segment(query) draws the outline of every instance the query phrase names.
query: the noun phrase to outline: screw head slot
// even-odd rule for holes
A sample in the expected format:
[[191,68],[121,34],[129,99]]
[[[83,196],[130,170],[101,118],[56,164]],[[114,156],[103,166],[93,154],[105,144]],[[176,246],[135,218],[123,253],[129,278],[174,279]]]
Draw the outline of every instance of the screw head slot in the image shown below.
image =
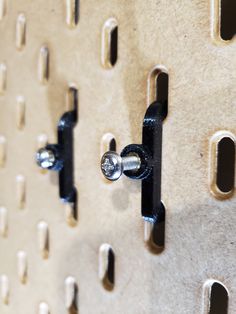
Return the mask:
[[109,151],[111,152],[106,152],[103,156],[101,160],[101,169],[104,176],[109,180],[114,181],[118,179],[119,179],[123,172],[122,158],[115,152],[113,152]]
[[44,169],[48,169],[52,168],[55,165],[56,161],[56,157],[53,151],[49,149],[45,148],[40,148],[36,154],[36,161],[39,166]]
[[123,157],[122,157],[115,152],[111,151],[109,151],[104,154],[101,160],[101,169],[105,177],[109,180],[114,181],[120,178],[121,175],[126,171],[130,171],[135,173],[141,166],[141,161],[138,155],[136,154],[130,154],[129,156]]

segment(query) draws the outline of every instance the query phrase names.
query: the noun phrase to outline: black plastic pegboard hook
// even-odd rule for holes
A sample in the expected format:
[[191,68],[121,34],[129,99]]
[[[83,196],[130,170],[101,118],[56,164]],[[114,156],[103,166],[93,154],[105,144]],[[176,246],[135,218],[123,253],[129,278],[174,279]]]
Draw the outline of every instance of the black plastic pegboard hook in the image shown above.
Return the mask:
[[163,205],[161,201],[161,172],[162,150],[162,130],[163,122],[167,114],[167,102],[159,102],[155,101],[149,106],[146,112],[143,123],[143,127],[142,144],[132,144],[125,147],[121,153],[122,158],[133,154],[138,155],[141,161],[141,165],[138,171],[124,171],[125,175],[133,179],[142,179],[142,215],[144,219],[155,223],[158,220],[163,219]]
[[73,109],[64,113],[60,119],[58,125],[57,131],[58,143],[56,144],[49,144],[45,147],[39,150],[37,154],[37,161],[41,168],[44,162],[47,166],[44,167],[51,170],[57,171],[59,176],[59,195],[62,201],[76,205],[77,199],[77,192],[74,183],[74,136],[73,131],[76,124],[78,115],[77,108],[78,99],[77,90],[73,88]]

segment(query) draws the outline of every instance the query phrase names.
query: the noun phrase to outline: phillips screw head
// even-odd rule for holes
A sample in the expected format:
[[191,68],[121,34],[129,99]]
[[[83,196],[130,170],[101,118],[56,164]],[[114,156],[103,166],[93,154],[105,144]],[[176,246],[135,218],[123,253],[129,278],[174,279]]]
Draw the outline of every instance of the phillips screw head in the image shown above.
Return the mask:
[[114,181],[120,178],[124,171],[128,170],[132,170],[134,171],[139,169],[141,165],[141,162],[139,157],[135,155],[131,155],[126,157],[122,157],[118,154],[117,153],[112,151],[107,151],[103,156],[101,160],[101,169],[103,174],[108,180],[113,181]]
[[52,168],[55,165],[56,161],[56,157],[53,151],[49,149],[45,148],[40,148],[36,154],[36,161],[39,166],[44,169],[48,169]]

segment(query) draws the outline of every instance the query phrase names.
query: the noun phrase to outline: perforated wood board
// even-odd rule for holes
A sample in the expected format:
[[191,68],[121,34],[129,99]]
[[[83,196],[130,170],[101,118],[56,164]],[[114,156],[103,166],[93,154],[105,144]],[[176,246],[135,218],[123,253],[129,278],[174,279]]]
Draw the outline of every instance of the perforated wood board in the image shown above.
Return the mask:
[[[74,286],[78,286],[78,308],[80,314],[139,314],[171,314],[208,313],[207,283],[212,279],[222,282],[229,292],[229,314],[236,313],[235,214],[236,203],[234,190],[229,198],[217,199],[211,191],[209,177],[211,172],[210,144],[214,133],[227,131],[235,137],[236,91],[236,41],[224,42],[218,36],[217,3],[203,0],[164,1],[81,0],[78,25],[73,25],[73,1],[37,0],[0,0],[0,44],[0,90],[1,178],[0,183],[1,223],[0,256],[1,292],[0,313],[23,314],[41,313],[61,314],[69,312],[68,307],[74,302]],[[124,177],[115,183],[106,183],[100,172],[101,147],[104,134],[111,133],[115,136],[119,153],[126,144],[141,142],[142,121],[151,97],[148,81],[154,67],[165,68],[169,75],[169,112],[164,124],[163,137],[162,198],[166,208],[166,227],[165,250],[155,255],[144,241],[144,224],[140,212],[140,183]],[[73,227],[68,221],[68,209],[59,199],[57,175],[40,171],[34,160],[35,152],[47,137],[50,143],[56,142],[57,122],[66,109],[66,95],[71,84],[79,90],[79,119],[74,132],[75,180],[79,195],[78,204],[78,223]],[[111,18],[116,19],[118,26],[118,61],[112,69],[101,65],[105,58],[102,43],[104,24]],[[105,290],[99,278],[99,247],[105,243],[111,244],[115,255],[115,285],[112,291]]]

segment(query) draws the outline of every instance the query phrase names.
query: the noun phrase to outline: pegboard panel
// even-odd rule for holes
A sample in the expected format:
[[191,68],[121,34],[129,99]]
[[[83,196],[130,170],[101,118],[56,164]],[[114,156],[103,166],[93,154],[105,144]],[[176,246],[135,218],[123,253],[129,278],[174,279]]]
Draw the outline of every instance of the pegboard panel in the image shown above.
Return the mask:
[[[229,137],[235,145],[236,87],[236,43],[234,38],[226,41],[220,37],[220,1],[186,0],[181,1],[67,0],[60,1],[50,0],[0,0],[0,192],[0,313],[43,314],[84,313],[171,314],[208,313],[211,288],[214,282],[220,282],[228,292],[228,313],[236,313],[235,214],[236,203],[234,182],[229,192],[220,191],[216,184],[216,164],[220,138]],[[140,196],[141,184],[125,177],[114,183],[107,183],[100,172],[101,154],[114,145],[119,153],[127,143],[141,143],[142,122],[147,107],[153,99],[156,76],[161,72],[169,73],[169,106],[163,129],[162,176],[162,199],[166,209],[165,246],[161,251],[156,250],[152,237],[153,226],[141,219]],[[61,116],[71,106],[71,87],[78,92],[78,119],[74,132],[74,175],[78,196],[77,213],[68,205],[62,203],[58,196],[58,179],[56,173],[39,169],[35,161],[35,154],[38,148],[57,141],[57,125]]]

